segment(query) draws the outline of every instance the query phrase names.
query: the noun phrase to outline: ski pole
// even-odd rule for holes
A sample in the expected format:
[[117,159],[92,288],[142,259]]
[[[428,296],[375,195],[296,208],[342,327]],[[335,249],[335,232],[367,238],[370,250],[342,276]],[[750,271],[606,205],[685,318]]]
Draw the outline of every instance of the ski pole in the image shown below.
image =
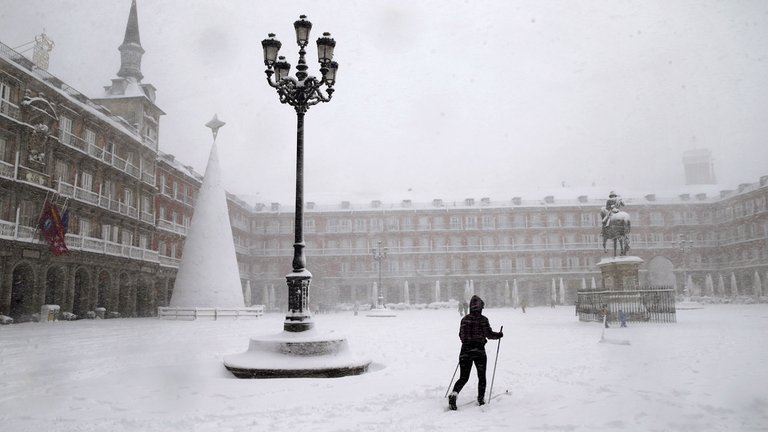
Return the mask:
[[[495,377],[496,366],[497,364],[501,339],[500,337],[497,347],[496,357],[495,358],[493,371],[491,385],[489,391],[488,405],[490,403],[492,399],[492,393],[493,385]],[[500,329],[500,333],[503,332],[503,326],[501,326]]]
[[451,386],[455,377],[455,375],[459,367],[459,363],[457,363],[456,368],[454,371],[454,372],[445,395],[444,398],[447,397],[449,392],[450,392]]

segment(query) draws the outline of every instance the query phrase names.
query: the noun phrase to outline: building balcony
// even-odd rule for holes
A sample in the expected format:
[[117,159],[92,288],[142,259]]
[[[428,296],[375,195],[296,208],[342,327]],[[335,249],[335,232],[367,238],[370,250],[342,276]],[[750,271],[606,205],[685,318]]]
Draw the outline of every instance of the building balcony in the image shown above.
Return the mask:
[[0,99],[0,114],[4,115],[18,121],[21,121],[21,112],[19,106],[16,105],[5,99]]
[[0,177],[1,177],[9,179],[14,179],[15,177],[15,165],[13,164],[2,161],[0,161]]
[[169,231],[182,236],[186,236],[188,233],[188,227],[180,224],[162,219],[158,219],[156,224],[157,228],[162,230]]
[[154,225],[154,217],[140,217],[138,209],[128,204],[109,198],[98,193],[75,186],[62,181],[58,181],[56,189],[59,194],[71,198],[108,210],[122,214],[132,218],[140,220]]
[[69,132],[62,131],[59,137],[59,141],[64,145],[121,171],[154,187],[155,181],[153,173],[142,173],[139,167],[127,161],[104,149],[86,141]]
[[176,268],[177,270],[180,265],[181,260],[177,258],[170,257],[162,255],[157,256],[159,260],[159,264],[164,267]]
[[[66,234],[65,238],[65,242],[68,249],[127,258],[154,263],[159,262],[157,251],[146,249],[139,247],[106,241],[101,239],[94,238],[72,234]],[[0,239],[11,240],[40,245],[46,243],[40,239],[40,232],[34,227],[26,226],[15,222],[0,220]]]

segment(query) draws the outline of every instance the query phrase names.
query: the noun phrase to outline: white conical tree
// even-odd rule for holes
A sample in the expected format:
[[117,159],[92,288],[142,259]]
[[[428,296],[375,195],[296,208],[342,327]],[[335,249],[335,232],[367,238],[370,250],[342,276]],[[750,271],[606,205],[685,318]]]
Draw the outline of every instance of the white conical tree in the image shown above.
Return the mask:
[[173,293],[170,302],[170,307],[205,307],[238,308],[244,307],[244,299],[230,222],[225,191],[223,187],[217,152],[216,137],[218,130],[223,124],[215,115],[213,120],[206,125],[212,129],[214,137],[202,185],[199,191],[191,224],[184,246],[182,258],[175,281]]

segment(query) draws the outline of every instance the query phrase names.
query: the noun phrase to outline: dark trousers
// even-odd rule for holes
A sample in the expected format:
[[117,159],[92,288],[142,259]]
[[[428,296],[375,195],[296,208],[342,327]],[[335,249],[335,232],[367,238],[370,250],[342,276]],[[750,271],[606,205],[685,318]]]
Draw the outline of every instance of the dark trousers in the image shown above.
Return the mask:
[[460,377],[456,382],[453,389],[454,392],[459,393],[468,381],[473,362],[476,368],[478,379],[478,399],[484,397],[486,386],[486,374],[487,358],[484,346],[474,346],[462,345],[459,358]]

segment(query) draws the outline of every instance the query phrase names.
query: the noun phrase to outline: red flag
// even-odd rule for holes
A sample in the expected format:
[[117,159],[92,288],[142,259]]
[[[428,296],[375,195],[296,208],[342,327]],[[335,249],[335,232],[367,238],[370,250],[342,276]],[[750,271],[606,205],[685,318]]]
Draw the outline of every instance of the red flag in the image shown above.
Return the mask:
[[65,244],[65,232],[59,212],[55,205],[46,200],[43,212],[39,221],[39,226],[44,236],[50,245],[50,249],[53,255],[58,256],[69,252]]

